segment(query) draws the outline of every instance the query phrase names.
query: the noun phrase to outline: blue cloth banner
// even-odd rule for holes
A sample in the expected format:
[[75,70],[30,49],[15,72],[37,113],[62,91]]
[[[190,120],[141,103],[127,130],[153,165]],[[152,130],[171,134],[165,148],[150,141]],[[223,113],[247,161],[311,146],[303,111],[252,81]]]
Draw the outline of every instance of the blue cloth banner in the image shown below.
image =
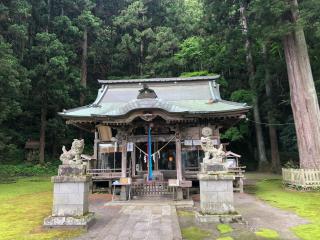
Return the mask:
[[151,133],[151,127],[149,127],[148,132],[148,153],[149,169],[148,174],[149,172],[148,179],[149,181],[153,179],[152,164],[152,148]]

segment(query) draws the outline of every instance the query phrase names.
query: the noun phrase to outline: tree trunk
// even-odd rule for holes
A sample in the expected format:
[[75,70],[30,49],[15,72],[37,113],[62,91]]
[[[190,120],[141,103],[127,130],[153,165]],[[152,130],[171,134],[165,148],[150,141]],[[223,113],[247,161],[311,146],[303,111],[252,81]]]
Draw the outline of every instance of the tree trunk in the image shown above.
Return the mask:
[[251,89],[253,93],[253,108],[255,125],[257,145],[258,149],[259,163],[259,170],[261,171],[265,171],[268,165],[266,154],[263,134],[262,129],[260,123],[261,121],[259,111],[259,105],[258,96],[256,95],[257,91],[256,85],[254,82],[255,75],[255,71],[252,58],[251,48],[251,44],[250,40],[248,36],[248,23],[247,19],[245,15],[245,8],[244,4],[241,3],[240,11],[241,17],[241,21],[243,29],[243,33],[245,36],[245,41],[246,59],[247,69],[249,77],[249,84]]
[[140,66],[139,70],[140,76],[143,76],[143,59],[144,43],[142,39],[141,38],[140,47]]
[[[275,105],[273,100],[272,87],[272,81],[270,77],[270,75],[268,63],[268,55],[267,46],[264,44],[262,48],[264,62],[265,74],[265,83],[266,95],[270,104],[270,108],[267,115],[268,117],[268,122],[269,124],[273,124],[274,123],[274,119],[272,111],[272,109],[275,109]],[[277,128],[273,125],[269,125],[269,136],[270,141],[271,159],[271,170],[276,173],[279,173],[281,169],[279,150],[278,145]]]
[[[88,35],[86,27],[83,32],[83,38],[82,49],[81,68],[81,74],[80,85],[84,88],[86,88],[87,82],[87,57],[88,39]],[[80,94],[80,104],[81,106],[84,105],[85,99],[85,95],[82,90],[82,92]]]
[[[291,102],[297,137],[300,162],[300,167],[304,169],[320,169],[320,124],[320,113],[318,101],[312,74],[307,47],[303,29],[300,27],[284,36],[283,40],[285,56],[287,67],[290,90]],[[299,15],[297,8],[298,6],[297,0],[290,0],[293,7],[291,14],[292,20],[294,22],[298,21]]]
[[262,129],[260,124],[261,120],[259,112],[259,105],[258,98],[254,93],[253,98],[253,108],[255,124],[256,138],[258,151],[259,163],[259,171],[264,171],[268,170],[268,165],[269,165],[267,160],[266,155],[264,140]]
[[44,160],[45,152],[45,142],[46,126],[47,122],[46,118],[47,114],[47,106],[46,102],[44,102],[41,107],[41,119],[40,136],[39,157],[39,162],[42,166],[45,162]]

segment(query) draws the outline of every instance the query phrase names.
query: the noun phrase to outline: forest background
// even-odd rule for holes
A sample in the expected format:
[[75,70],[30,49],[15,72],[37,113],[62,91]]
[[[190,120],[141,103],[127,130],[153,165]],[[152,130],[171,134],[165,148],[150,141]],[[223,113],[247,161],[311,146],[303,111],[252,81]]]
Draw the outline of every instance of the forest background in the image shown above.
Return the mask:
[[112,79],[206,75],[211,74],[220,74],[221,91],[223,99],[247,103],[254,108],[241,123],[224,132],[222,136],[224,142],[230,142],[229,149],[242,155],[242,164],[247,165],[249,170],[254,170],[266,163],[268,170],[279,171],[281,165],[296,165],[298,158],[297,141],[291,106],[287,69],[284,51],[283,37],[296,26],[304,28],[317,94],[320,89],[320,0],[305,0],[299,1],[300,20],[293,24],[285,18],[292,7],[291,0],[131,0],[1,0],[0,8],[0,164],[15,164],[26,163],[26,154],[25,145],[28,140],[40,141],[40,153],[29,164],[51,165],[57,162],[62,145],[70,145],[72,139],[82,135],[85,139],[87,151],[92,151],[93,135],[86,133],[67,125],[57,112],[90,103],[95,99],[99,85],[96,79]]

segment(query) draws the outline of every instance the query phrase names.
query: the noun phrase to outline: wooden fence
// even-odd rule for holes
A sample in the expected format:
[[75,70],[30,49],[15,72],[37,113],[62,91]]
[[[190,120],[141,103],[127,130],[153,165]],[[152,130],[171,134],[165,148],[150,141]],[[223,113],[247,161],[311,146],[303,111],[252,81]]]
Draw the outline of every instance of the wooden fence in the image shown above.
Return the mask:
[[282,168],[282,171],[283,183],[288,185],[291,186],[297,187],[301,187],[305,189],[314,188],[320,188],[320,170],[312,169],[288,169]]

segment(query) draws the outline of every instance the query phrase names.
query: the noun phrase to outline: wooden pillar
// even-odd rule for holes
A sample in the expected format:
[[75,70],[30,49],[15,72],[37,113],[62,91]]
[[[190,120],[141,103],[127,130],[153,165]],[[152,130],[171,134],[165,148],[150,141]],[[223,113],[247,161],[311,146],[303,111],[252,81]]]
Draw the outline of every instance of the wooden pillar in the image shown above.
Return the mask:
[[121,167],[121,177],[126,177],[127,175],[126,176],[127,166],[127,139],[123,139],[125,140],[122,140],[122,150]]
[[[177,180],[179,181],[179,185],[180,185],[180,181],[182,181],[182,164],[181,147],[181,137],[180,132],[178,129],[176,132],[176,162]],[[183,200],[183,192],[181,187],[177,187],[176,200]]]
[[[97,168],[98,162],[98,146],[99,142],[100,142],[98,133],[97,129],[95,129],[94,136],[94,152],[95,166],[91,166],[94,168]],[[90,169],[90,164],[88,164],[89,166]]]
[[132,176],[135,176],[136,174],[136,148],[137,147],[133,146],[133,151],[131,152],[132,166],[131,165],[132,170],[131,173],[132,171]]
[[157,170],[159,170],[159,162],[158,164],[159,159],[158,154],[156,152],[158,149],[158,141],[155,141],[154,144],[154,149],[153,153],[155,153],[154,157],[155,163],[154,169]]
[[177,178],[178,180],[182,180],[182,166],[181,149],[181,142],[179,129],[176,133],[176,164]]
[[219,145],[220,143],[220,130],[219,132],[220,126],[215,126],[213,129],[213,136],[217,138],[218,142]]

